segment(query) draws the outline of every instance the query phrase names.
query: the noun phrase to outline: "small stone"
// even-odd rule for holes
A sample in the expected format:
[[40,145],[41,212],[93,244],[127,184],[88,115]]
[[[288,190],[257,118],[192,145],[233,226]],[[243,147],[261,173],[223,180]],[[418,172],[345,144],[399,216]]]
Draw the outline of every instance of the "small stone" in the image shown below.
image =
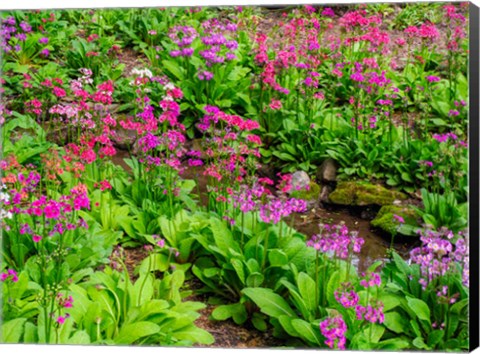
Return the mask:
[[310,185],[310,178],[306,172],[302,171],[297,171],[292,174],[291,184],[292,186],[292,191],[308,190]]
[[336,181],[337,169],[336,163],[333,159],[329,158],[328,158],[321,164],[317,170],[317,172],[316,177],[318,181],[330,182],[334,182]]
[[327,185],[323,185],[322,188],[321,193],[320,191],[319,201],[323,203],[328,203],[329,201],[329,196],[332,191],[332,187]]

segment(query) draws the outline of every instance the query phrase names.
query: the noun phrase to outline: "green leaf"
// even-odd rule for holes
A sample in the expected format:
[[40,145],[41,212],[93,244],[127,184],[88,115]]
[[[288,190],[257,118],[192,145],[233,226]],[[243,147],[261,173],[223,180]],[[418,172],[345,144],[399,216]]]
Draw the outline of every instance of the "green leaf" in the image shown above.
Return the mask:
[[416,348],[428,350],[430,349],[425,343],[422,337],[418,337],[414,339],[412,343]]
[[406,298],[407,302],[412,311],[414,311],[417,317],[421,320],[427,321],[430,325],[430,316],[431,316],[429,307],[428,306],[425,302],[419,299],[408,297]]
[[75,332],[73,336],[69,338],[65,344],[84,345],[91,344],[90,337],[86,331],[82,330],[79,331]]
[[132,344],[141,338],[149,336],[156,334],[160,331],[160,327],[152,322],[145,321],[141,322],[137,322],[125,325],[121,329],[118,335],[115,339],[115,344]]
[[218,306],[212,313],[212,318],[216,320],[221,320],[219,321],[225,320],[229,318],[233,318],[234,322],[239,325],[243,324],[247,320],[248,316],[245,308],[245,304],[237,303],[236,304],[224,305]]
[[380,349],[392,351],[410,348],[411,346],[410,342],[408,340],[401,338],[393,338],[391,339],[385,340],[378,343],[378,349]]
[[255,328],[260,331],[263,332],[267,330],[267,324],[264,318],[262,316],[264,315],[262,315],[257,312],[255,312],[252,317],[251,321]]
[[285,265],[288,264],[288,256],[281,250],[278,249],[268,250],[268,257],[270,265],[274,267],[280,267]]
[[187,340],[193,342],[191,343],[196,343],[208,345],[213,344],[215,341],[214,337],[207,331],[192,325],[184,329],[179,331],[175,331],[174,337],[179,340]]
[[23,333],[23,327],[27,319],[25,318],[19,318],[4,322],[1,328],[0,338],[0,342],[5,343],[19,343],[21,337]]
[[240,254],[239,246],[234,240],[232,235],[230,231],[222,220],[214,218],[212,218],[210,222],[213,235],[216,244],[218,248],[222,253],[223,256],[227,257],[230,249],[232,249]]
[[403,274],[408,276],[410,273],[410,269],[406,262],[395,252],[394,251],[393,256],[394,262],[396,266]]
[[[24,333],[23,342],[27,344],[33,344],[38,343],[38,337],[37,328],[33,323],[29,322],[27,322],[26,324],[25,322]],[[0,342],[2,342],[1,339]]]
[[300,337],[306,340],[311,343],[313,343],[317,346],[321,346],[322,341],[322,337],[320,336],[320,332],[317,328],[313,329],[313,325],[301,319],[293,319],[291,322],[293,328],[299,333]]
[[264,313],[272,317],[278,317],[282,315],[286,315],[291,317],[295,317],[295,314],[286,301],[279,295],[274,293],[271,289],[261,288],[246,288],[241,291],[254,302],[260,309]]
[[401,176],[404,181],[412,183],[414,182],[410,175],[411,174],[405,173],[407,172],[402,172]]
[[385,331],[385,327],[382,326],[377,324],[372,324],[372,330],[370,339],[371,343],[378,343],[382,336]]
[[254,288],[259,287],[263,284],[264,280],[264,275],[258,272],[254,272],[256,273],[249,274],[246,281],[246,286]]
[[163,66],[166,70],[172,74],[179,80],[184,80],[184,75],[182,67],[181,67],[174,62],[166,60],[163,60],[162,62]]
[[287,334],[293,337],[299,337],[300,335],[295,329],[292,324],[293,318],[287,315],[283,315],[277,318],[280,324]]
[[235,270],[236,273],[243,285],[244,283],[245,285],[245,277],[244,266],[242,261],[236,258],[234,258],[231,260],[231,264]]
[[227,80],[232,81],[237,81],[244,77],[250,70],[249,68],[245,68],[240,66],[235,66],[232,71],[231,71],[227,77]]
[[435,330],[429,333],[427,342],[428,346],[434,348],[443,338],[445,334],[445,331],[443,330]]
[[396,333],[401,334],[399,333],[404,333],[406,328],[408,328],[408,323],[407,319],[398,313],[396,312],[387,312],[389,313],[385,313],[384,325],[390,330]]
[[314,280],[310,276],[305,273],[301,272],[298,276],[297,280],[298,288],[299,292],[305,303],[308,311],[313,312],[315,311],[319,304],[316,301],[315,296],[316,290],[315,292],[316,285]]

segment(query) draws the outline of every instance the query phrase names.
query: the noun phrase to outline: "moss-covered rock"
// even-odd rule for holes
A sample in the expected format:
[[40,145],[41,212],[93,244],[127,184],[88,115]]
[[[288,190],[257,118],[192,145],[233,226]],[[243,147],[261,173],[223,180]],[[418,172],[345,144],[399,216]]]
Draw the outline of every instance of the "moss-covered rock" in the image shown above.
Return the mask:
[[400,192],[390,190],[382,186],[360,181],[351,181],[347,182],[339,182],[335,190],[330,194],[329,198],[331,203],[343,205],[353,205],[357,206],[376,205],[391,205],[396,200],[404,200],[408,197]]
[[[392,235],[396,234],[400,234],[408,236],[412,236],[415,235],[415,229],[419,227],[418,222],[419,216],[414,209],[409,206],[386,205],[382,207],[375,218],[371,221],[371,225],[380,229]],[[404,218],[405,224],[400,225],[398,221],[394,219],[394,215]]]
[[290,196],[294,198],[301,199],[308,201],[313,201],[313,200],[317,201],[319,199],[321,188],[318,184],[314,182],[310,182],[308,190],[302,189],[304,190],[300,190],[292,191],[290,195]]

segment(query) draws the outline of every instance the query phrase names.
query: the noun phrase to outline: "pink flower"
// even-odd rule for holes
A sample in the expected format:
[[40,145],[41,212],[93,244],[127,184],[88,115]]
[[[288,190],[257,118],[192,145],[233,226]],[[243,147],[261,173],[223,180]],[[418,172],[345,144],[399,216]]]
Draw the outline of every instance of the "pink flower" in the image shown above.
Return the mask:
[[277,100],[272,98],[271,102],[269,106],[272,110],[278,110],[282,108],[282,104],[281,101]]
[[65,97],[66,95],[66,94],[65,90],[59,87],[55,86],[53,89],[53,94],[58,97],[60,98],[61,97]]
[[393,217],[395,220],[402,224],[406,223],[405,222],[404,218],[398,215],[395,215],[394,213]]

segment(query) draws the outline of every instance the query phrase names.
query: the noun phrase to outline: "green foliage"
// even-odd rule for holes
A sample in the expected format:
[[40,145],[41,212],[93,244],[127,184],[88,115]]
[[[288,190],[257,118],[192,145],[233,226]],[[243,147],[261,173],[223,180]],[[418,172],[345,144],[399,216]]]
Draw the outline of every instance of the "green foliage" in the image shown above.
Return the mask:
[[138,279],[133,283],[122,273],[106,268],[104,272],[97,272],[93,274],[88,282],[71,287],[71,293],[77,305],[70,311],[72,320],[77,324],[78,328],[85,331],[93,344],[142,344],[175,345],[209,344],[213,343],[213,337],[207,332],[196,327],[193,323],[199,316],[198,311],[206,306],[196,302],[182,302],[180,290],[184,280],[184,273],[178,270],[170,274],[166,274],[162,280],[156,279],[149,273],[142,273]]
[[425,189],[421,190],[424,208],[416,208],[417,212],[421,215],[425,224],[432,226],[435,230],[444,227],[454,232],[462,231],[468,226],[468,203],[458,204],[455,193],[451,192],[442,195],[435,193],[430,193]]

